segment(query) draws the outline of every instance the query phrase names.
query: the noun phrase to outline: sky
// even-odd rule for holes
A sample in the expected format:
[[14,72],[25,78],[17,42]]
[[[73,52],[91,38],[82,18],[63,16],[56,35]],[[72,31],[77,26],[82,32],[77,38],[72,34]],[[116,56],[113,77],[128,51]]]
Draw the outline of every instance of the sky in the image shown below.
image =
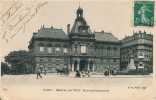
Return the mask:
[[[79,7],[79,1],[73,0],[75,1],[46,1],[48,2],[42,1],[21,1],[16,4],[17,7],[21,7],[18,10],[12,7],[12,11],[10,11],[13,15],[9,17],[7,16],[4,17],[5,21],[4,25],[0,27],[1,29],[1,35],[0,33],[1,38],[0,53],[0,57],[1,61],[4,61],[4,56],[8,55],[9,52],[13,51],[24,50],[28,50],[29,41],[30,41],[33,34],[33,32],[37,32],[41,27],[43,24],[45,28],[49,28],[52,26],[55,28],[63,29],[66,34],[67,32],[67,24],[70,24],[71,28],[73,27],[74,21],[76,17],[76,11]],[[144,29],[147,33],[155,34],[153,33],[156,32],[156,28],[154,27],[151,28],[147,27],[134,27],[133,24],[133,1],[131,0],[115,0],[117,1],[109,0],[97,1],[91,0],[93,1],[86,0],[88,1],[84,1],[80,0],[80,6],[83,10],[84,17],[92,32],[96,31],[99,32],[103,30],[105,32],[111,32],[116,38],[120,40],[129,35],[129,36],[133,35],[133,31],[135,32],[142,31],[143,33]],[[6,37],[11,37],[11,34],[15,34],[19,28],[20,26],[22,30],[18,30],[18,33],[7,41],[3,37],[6,30],[11,29],[8,25],[14,25],[21,19],[20,15],[23,16],[29,11],[28,18],[27,16],[12,29],[11,33],[7,33]],[[16,2],[9,1],[1,2],[1,15],[8,11],[8,10],[12,5],[16,3]],[[26,5],[30,5],[32,8],[31,10],[27,8],[28,6]],[[1,18],[0,22],[1,26],[3,21]],[[23,23],[27,21],[27,22],[28,23],[24,24]],[[16,10],[17,10],[15,13],[12,13]],[[33,18],[31,15],[33,15],[34,14]],[[8,19],[6,22],[7,17]],[[29,20],[27,19],[32,18]]]

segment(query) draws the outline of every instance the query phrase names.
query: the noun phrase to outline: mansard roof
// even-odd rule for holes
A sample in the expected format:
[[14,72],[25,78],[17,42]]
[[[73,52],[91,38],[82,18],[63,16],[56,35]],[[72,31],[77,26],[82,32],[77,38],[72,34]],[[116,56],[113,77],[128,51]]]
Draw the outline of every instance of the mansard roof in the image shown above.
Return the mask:
[[[88,25],[84,25],[85,21],[84,22],[84,23],[81,21],[75,21],[75,22],[72,28],[71,33],[79,33],[79,27],[82,26],[86,26]],[[88,33],[91,34],[92,34],[92,33],[89,27],[88,29]]]
[[100,41],[109,42],[119,42],[119,41],[113,34],[105,32],[101,31],[103,32],[94,32],[96,41]]
[[70,39],[68,37],[62,29],[48,28],[41,28],[34,37],[37,38],[53,38],[66,39]]

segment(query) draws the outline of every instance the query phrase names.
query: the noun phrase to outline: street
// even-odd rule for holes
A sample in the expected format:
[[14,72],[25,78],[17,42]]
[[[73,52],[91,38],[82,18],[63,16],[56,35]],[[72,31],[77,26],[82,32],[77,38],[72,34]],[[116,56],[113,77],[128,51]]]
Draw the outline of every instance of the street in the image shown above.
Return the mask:
[[82,100],[92,98],[91,100],[93,100],[99,98],[102,100],[102,98],[107,98],[107,100],[113,100],[115,99],[115,95],[118,95],[119,100],[126,100],[129,98],[137,98],[137,100],[147,100],[147,97],[149,98],[148,100],[151,100],[150,97],[153,98],[152,93],[151,95],[153,89],[152,88],[153,80],[152,76],[148,75],[143,75],[145,76],[139,75],[123,75],[111,76],[97,75],[93,75],[90,77],[80,78],[76,78],[72,75],[67,76],[63,76],[55,74],[46,74],[48,75],[41,74],[43,78],[41,79],[36,79],[36,74],[31,74],[29,75],[5,75],[1,77],[2,91],[2,97],[6,100],[46,100],[52,100],[52,97],[53,98],[61,100],[65,98],[66,98],[74,100],[78,100],[78,98]]

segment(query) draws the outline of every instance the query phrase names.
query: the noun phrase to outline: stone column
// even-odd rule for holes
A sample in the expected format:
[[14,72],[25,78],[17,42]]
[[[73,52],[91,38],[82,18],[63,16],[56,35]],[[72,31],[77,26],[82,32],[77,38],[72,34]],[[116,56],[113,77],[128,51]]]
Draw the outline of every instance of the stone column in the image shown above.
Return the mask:
[[95,70],[95,62],[93,62],[93,73]]
[[77,63],[78,62],[77,66],[77,70],[79,70],[79,65],[80,61],[78,59]]
[[89,65],[90,61],[88,59],[88,65],[87,70],[90,70],[90,66]]
[[74,61],[72,61],[72,72],[74,72]]

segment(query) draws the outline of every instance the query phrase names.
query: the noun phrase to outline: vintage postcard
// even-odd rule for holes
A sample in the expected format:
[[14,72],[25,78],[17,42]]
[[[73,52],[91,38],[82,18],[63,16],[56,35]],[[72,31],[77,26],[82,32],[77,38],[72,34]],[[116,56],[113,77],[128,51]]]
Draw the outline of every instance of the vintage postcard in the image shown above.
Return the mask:
[[155,0],[79,0],[81,1],[73,0],[63,0],[59,1],[53,0],[32,0],[28,1],[16,0],[13,1],[9,0],[0,0],[0,7],[0,51],[1,71],[0,100],[156,100],[156,87],[155,58],[156,20],[155,16],[156,12],[155,6],[156,2]]

